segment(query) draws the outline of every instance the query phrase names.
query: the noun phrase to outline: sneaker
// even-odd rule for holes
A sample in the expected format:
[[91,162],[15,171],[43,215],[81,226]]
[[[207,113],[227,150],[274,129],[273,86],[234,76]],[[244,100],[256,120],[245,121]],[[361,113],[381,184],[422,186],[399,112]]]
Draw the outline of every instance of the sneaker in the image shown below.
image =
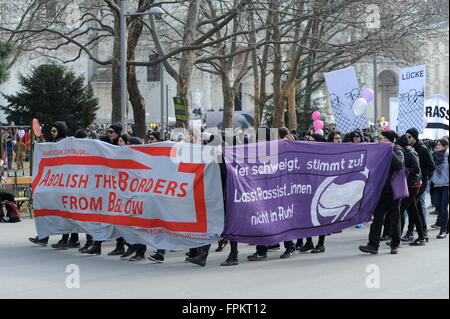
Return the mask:
[[281,259],[285,259],[290,258],[294,256],[294,251],[288,250],[286,250],[285,253],[280,256]]
[[[161,255],[157,253],[151,256],[147,256],[149,257],[147,258],[155,263],[164,263],[164,257]],[[187,256],[186,259],[188,258]]]
[[128,260],[133,261],[141,261],[145,259],[145,256],[139,255],[137,254],[133,256]]
[[68,247],[70,249],[80,248],[81,246],[80,242],[79,241],[77,242],[70,242],[69,240]]
[[437,239],[445,239],[447,235],[447,233],[445,232],[440,232],[440,233],[437,237]]
[[391,248],[391,254],[396,255],[398,254],[398,248]]
[[441,229],[441,225],[437,224],[434,224],[430,226],[432,227],[430,228],[435,229]]
[[376,254],[378,254],[378,249],[372,246],[368,245],[366,246],[361,246],[360,245],[359,250],[365,253]]
[[234,266],[239,264],[238,260],[236,259],[228,258],[225,262],[221,263],[221,266]]
[[108,252],[108,256],[115,256],[122,255],[126,252],[125,251],[124,247],[116,247],[114,250],[109,253]]
[[133,255],[133,253],[137,252],[136,251],[136,248],[133,246],[129,246],[126,252],[123,253],[120,258],[123,259],[127,259]]
[[303,245],[298,242],[297,242],[295,246],[296,250],[300,251],[303,246]]
[[407,234],[401,238],[401,241],[404,242],[413,242],[414,240],[414,235],[412,234]]
[[312,243],[308,243],[308,241],[304,246],[299,249],[300,252],[306,252],[314,249],[315,248],[313,244]]
[[78,250],[81,253],[87,253],[88,249],[89,250],[93,243],[86,243],[83,247]]
[[267,255],[258,255],[258,253],[255,253],[247,257],[248,260],[253,261],[258,261],[262,260],[267,259]]
[[318,245],[310,252],[313,253],[321,253],[325,252],[325,247],[322,245]]
[[411,246],[425,246],[426,244],[425,245],[425,240],[417,239],[416,240],[408,244]]
[[61,240],[56,244],[53,244],[51,247],[58,250],[67,250],[68,248],[68,244]]
[[[390,242],[386,242],[386,245],[390,247],[391,247],[391,242],[389,241]],[[408,243],[403,243],[403,245],[406,245]],[[395,248],[397,248],[397,249],[401,248],[401,246]]]
[[36,237],[32,238],[29,238],[29,241],[35,244],[46,247],[48,245],[48,241],[41,239],[40,241],[37,235]]

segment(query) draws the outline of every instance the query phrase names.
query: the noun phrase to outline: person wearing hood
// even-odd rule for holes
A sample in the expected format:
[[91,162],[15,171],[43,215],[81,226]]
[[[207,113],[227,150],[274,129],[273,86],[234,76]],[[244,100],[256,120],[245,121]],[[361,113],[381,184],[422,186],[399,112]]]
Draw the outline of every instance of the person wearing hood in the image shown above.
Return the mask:
[[[365,253],[378,254],[382,229],[385,218],[391,218],[391,254],[397,254],[400,243],[400,199],[394,199],[393,191],[391,186],[391,182],[394,171],[400,171],[404,166],[404,155],[402,150],[399,146],[394,145],[392,156],[392,160],[387,179],[382,191],[380,199],[373,215],[374,220],[370,228],[369,241],[366,246],[360,246],[359,250]],[[395,131],[383,131],[380,136],[380,142],[394,144],[396,136]]]
[[[417,153],[419,157],[421,173],[422,173],[422,184],[417,198],[418,204],[417,204],[419,215],[421,219],[424,230],[425,236],[426,241],[428,241],[427,220],[426,222],[425,212],[421,204],[422,199],[425,195],[427,186],[429,181],[432,176],[435,169],[435,164],[432,156],[429,150],[419,139],[419,133],[416,128],[412,128],[406,131],[406,133],[410,146],[412,146]],[[410,221],[406,235],[402,239],[402,241],[409,242],[414,241],[414,237],[413,233],[414,229],[414,224]]]
[[434,194],[436,201],[436,208],[439,212],[441,220],[441,227],[439,235],[437,237],[438,239],[442,239],[446,238],[448,231],[448,220],[449,188],[449,166],[448,162],[449,152],[449,141],[446,139],[442,139],[438,141],[433,157],[436,167],[431,180],[434,185]]
[[[400,146],[403,150],[405,159],[405,166],[408,178],[407,179],[409,197],[401,200],[401,212],[407,211],[409,218],[414,224],[418,232],[418,239],[409,244],[413,246],[425,246],[425,240],[422,222],[419,215],[417,204],[417,197],[422,186],[420,165],[419,160],[419,156],[409,144],[408,137],[404,135],[397,140],[396,144]],[[404,214],[401,214],[401,232],[403,232],[405,221]]]

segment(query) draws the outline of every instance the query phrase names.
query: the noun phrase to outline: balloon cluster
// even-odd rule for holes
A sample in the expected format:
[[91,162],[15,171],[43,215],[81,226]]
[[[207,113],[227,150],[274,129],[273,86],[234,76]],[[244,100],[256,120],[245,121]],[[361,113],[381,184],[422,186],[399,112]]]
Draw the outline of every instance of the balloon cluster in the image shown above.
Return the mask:
[[321,133],[317,131],[321,131],[324,127],[324,122],[320,120],[321,115],[320,112],[316,111],[312,114],[312,117],[314,130],[320,134]]
[[374,98],[374,92],[371,88],[366,88],[362,93],[360,98],[359,98],[354,101],[353,108],[354,113],[358,116],[366,114],[368,105],[369,101],[370,103]]

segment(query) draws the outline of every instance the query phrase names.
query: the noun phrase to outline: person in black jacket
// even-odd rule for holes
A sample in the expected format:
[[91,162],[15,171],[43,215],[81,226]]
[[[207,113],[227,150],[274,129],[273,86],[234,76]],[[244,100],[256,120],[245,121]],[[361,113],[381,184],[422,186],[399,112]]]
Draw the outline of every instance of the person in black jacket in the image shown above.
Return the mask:
[[[408,137],[409,143],[414,149],[417,153],[419,157],[422,176],[422,185],[419,191],[417,198],[418,203],[417,206],[420,218],[422,222],[423,227],[425,236],[425,240],[428,241],[428,237],[427,224],[425,214],[422,207],[421,202],[422,197],[425,196],[427,186],[430,179],[435,169],[435,164],[430,151],[428,149],[419,139],[419,133],[417,129],[413,128],[407,130],[406,135]],[[406,235],[402,239],[402,241],[410,242],[414,241],[414,234],[413,236],[414,225],[412,221],[410,221]]]
[[[425,240],[422,222],[419,215],[417,204],[417,197],[422,186],[420,164],[418,155],[413,148],[408,144],[408,136],[404,135],[395,143],[403,149],[405,158],[405,165],[408,175],[407,182],[408,180],[408,185],[409,197],[401,200],[401,212],[407,210],[409,218],[414,224],[418,232],[419,238],[409,244],[413,246],[425,246]],[[405,218],[404,214],[401,214],[401,232],[403,232],[405,222]]]
[[[400,245],[400,199],[394,200],[393,193],[391,186],[391,182],[394,171],[401,170],[404,166],[404,155],[402,149],[398,146],[394,146],[393,152],[393,156],[387,179],[382,191],[381,197],[375,210],[373,217],[374,219],[371,226],[369,236],[369,243],[365,246],[360,246],[359,250],[365,253],[377,254],[379,249],[381,232],[385,217],[391,218],[391,254],[398,254],[398,248]],[[395,143],[396,133],[393,131],[386,131],[381,133],[379,141],[385,143]]]

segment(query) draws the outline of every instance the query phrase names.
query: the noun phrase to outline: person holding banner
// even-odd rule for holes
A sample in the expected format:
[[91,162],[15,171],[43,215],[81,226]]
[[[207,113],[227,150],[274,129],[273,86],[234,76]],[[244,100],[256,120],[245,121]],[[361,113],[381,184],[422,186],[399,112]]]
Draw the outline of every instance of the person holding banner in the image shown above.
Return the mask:
[[434,194],[436,201],[436,208],[439,212],[441,220],[441,227],[439,235],[437,237],[438,239],[442,239],[446,238],[448,231],[448,208],[449,202],[448,198],[449,194],[449,166],[448,162],[449,152],[449,143],[448,139],[442,139],[437,142],[436,150],[433,154],[434,161],[436,166],[436,170],[434,172],[431,180],[434,185]]
[[[370,229],[369,238],[369,243],[365,246],[360,246],[359,250],[365,253],[378,254],[382,229],[385,218],[391,218],[391,254],[398,254],[398,248],[400,245],[400,199],[394,199],[394,196],[391,183],[394,172],[403,169],[404,165],[404,155],[402,149],[398,146],[394,145],[393,156],[387,179],[382,191],[381,197],[373,215],[373,221]],[[385,143],[390,143],[394,144],[396,136],[395,131],[383,131],[380,136],[380,142]]]
[[[417,198],[418,202],[417,208],[418,206],[419,215],[422,221],[423,226],[425,235],[425,240],[428,241],[427,220],[426,222],[425,213],[421,204],[422,197],[425,196],[426,189],[429,181],[435,169],[435,164],[430,151],[428,149],[419,139],[419,132],[416,128],[412,128],[406,131],[406,136],[408,137],[409,143],[412,146],[419,156],[421,172],[422,172],[422,184]],[[401,240],[405,242],[410,242],[414,241],[414,237],[413,233],[414,229],[414,225],[412,221],[410,221],[406,235]]]
[[[404,135],[397,140],[396,144],[400,146],[403,150],[405,159],[405,166],[407,173],[407,180],[409,197],[401,199],[401,212],[407,211],[409,218],[415,225],[419,236],[419,238],[409,244],[412,246],[425,246],[425,240],[423,226],[419,214],[417,204],[417,199],[421,186],[421,172],[420,168],[419,157],[413,148],[408,144],[408,136]],[[404,214],[401,214],[401,234],[403,231],[405,223],[405,218]]]

